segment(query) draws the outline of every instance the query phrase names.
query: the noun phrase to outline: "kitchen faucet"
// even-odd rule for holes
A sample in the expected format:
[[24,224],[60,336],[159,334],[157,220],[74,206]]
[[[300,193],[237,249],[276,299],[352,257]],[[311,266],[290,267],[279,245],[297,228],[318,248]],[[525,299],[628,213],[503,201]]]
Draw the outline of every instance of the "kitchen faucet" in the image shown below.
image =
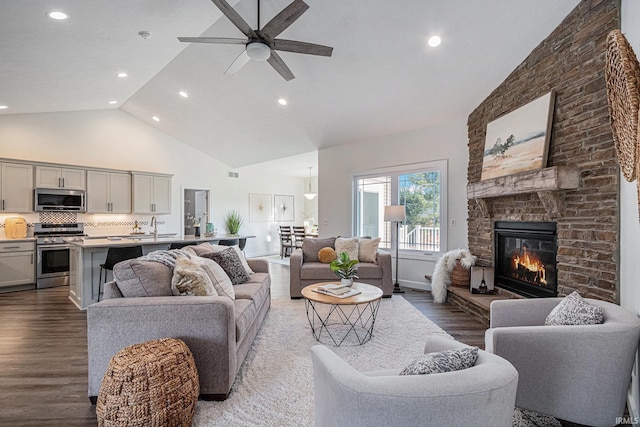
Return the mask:
[[153,232],[154,238],[158,239],[157,238],[158,233],[157,232],[157,218],[154,216],[153,215],[151,219],[150,226],[154,226]]

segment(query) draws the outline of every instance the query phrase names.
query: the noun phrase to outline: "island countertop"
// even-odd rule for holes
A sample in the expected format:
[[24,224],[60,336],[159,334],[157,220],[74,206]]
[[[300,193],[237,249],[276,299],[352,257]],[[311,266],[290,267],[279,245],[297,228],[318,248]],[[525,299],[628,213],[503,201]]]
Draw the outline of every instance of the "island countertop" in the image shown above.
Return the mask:
[[190,243],[197,244],[205,242],[210,242],[214,243],[223,240],[237,240],[242,239],[253,238],[256,236],[250,235],[221,235],[196,237],[192,235],[162,234],[158,234],[157,239],[150,235],[131,236],[94,238],[86,238],[82,241],[68,242],[81,248],[102,248],[137,245],[150,245],[178,243]]

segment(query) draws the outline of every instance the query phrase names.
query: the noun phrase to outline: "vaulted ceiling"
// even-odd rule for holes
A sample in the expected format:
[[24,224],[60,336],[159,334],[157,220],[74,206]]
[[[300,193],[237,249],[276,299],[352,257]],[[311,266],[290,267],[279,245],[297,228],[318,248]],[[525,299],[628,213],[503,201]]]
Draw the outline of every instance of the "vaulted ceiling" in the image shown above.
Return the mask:
[[[177,36],[198,36],[243,37],[210,0],[125,0],[91,1],[82,0],[34,1],[0,0],[0,104],[9,106],[0,115],[118,108],[235,168],[408,130],[431,126],[439,122],[470,113],[562,20],[580,0],[365,0],[305,0],[311,8],[280,35],[284,38],[334,46],[331,58],[283,52],[281,56],[297,78],[287,83],[266,62],[250,62],[235,75],[222,75],[244,46],[178,43]],[[257,26],[257,0],[233,0],[229,2],[252,27]],[[291,0],[261,0],[262,25],[286,6]],[[45,15],[50,10],[62,10],[70,15],[66,21],[54,21]],[[438,48],[427,47],[426,40],[435,33],[443,39]],[[152,33],[146,40],[137,34],[142,30]],[[308,172],[307,163],[299,166],[302,176]],[[279,97],[288,100],[286,107],[277,103]],[[127,78],[115,77],[118,72],[127,72]],[[188,93],[188,99],[178,95],[179,90]]]

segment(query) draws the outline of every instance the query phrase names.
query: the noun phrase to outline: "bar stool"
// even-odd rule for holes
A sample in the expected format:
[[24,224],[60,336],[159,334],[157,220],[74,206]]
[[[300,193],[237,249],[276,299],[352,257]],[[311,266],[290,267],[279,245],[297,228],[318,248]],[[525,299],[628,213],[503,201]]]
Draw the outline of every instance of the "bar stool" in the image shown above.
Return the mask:
[[223,239],[218,242],[218,245],[226,246],[230,246],[239,245],[239,240],[241,239]]
[[102,272],[105,271],[105,276],[104,283],[107,282],[108,269],[112,271],[114,266],[118,263],[130,259],[137,258],[142,256],[142,245],[135,245],[137,246],[115,247],[108,248],[106,259],[104,263],[100,265],[99,288],[99,294],[98,299],[100,299],[100,295],[102,295]]
[[175,243],[171,243],[169,247],[169,250],[180,249],[187,246],[192,245],[195,243],[185,242],[173,242]]

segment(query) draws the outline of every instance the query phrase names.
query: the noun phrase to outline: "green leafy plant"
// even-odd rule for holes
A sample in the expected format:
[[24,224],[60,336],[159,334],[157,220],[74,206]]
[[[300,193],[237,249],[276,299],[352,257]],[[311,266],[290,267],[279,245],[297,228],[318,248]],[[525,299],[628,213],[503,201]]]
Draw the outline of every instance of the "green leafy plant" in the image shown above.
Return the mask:
[[351,260],[349,254],[346,252],[341,252],[337,259],[333,260],[330,264],[330,269],[337,274],[336,275],[342,279],[358,279],[357,272],[358,269],[356,265],[360,260]]
[[224,220],[226,230],[228,234],[233,235],[238,234],[240,229],[244,222],[244,220],[240,214],[240,213],[235,210],[232,210],[227,213]]

